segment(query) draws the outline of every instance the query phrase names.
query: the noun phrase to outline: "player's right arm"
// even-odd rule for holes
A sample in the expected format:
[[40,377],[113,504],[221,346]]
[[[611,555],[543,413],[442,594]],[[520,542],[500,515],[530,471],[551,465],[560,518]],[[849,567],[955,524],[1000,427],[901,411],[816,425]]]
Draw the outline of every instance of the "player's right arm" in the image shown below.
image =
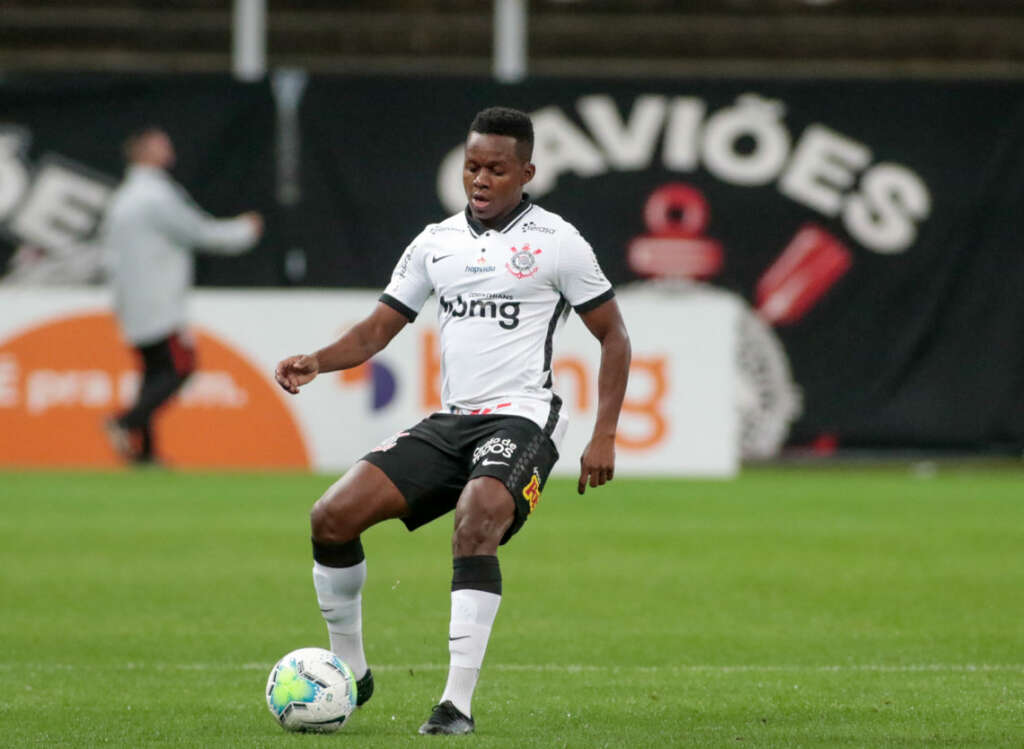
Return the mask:
[[425,251],[414,242],[404,252],[393,272],[391,280],[372,313],[342,335],[337,341],[312,354],[288,357],[280,362],[275,371],[275,378],[282,388],[293,394],[298,393],[299,388],[311,381],[320,373],[348,369],[360,365],[384,348],[405,325],[414,320],[432,290],[432,286],[424,265]]
[[276,366],[275,377],[282,388],[293,394],[298,393],[300,387],[312,381],[318,374],[353,368],[365,362],[387,345],[409,321],[405,316],[383,303],[378,303],[372,313],[347,331],[335,342],[311,354],[298,355],[285,358]]

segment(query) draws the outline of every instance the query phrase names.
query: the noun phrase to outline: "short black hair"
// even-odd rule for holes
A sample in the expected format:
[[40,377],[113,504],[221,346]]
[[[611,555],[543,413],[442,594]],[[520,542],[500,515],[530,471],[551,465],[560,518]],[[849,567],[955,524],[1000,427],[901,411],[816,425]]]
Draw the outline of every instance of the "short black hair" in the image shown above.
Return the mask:
[[523,162],[528,162],[532,156],[534,141],[534,134],[532,122],[529,115],[519,110],[507,107],[495,106],[483,110],[477,113],[470,127],[470,132],[508,136],[513,137],[517,143],[517,154]]

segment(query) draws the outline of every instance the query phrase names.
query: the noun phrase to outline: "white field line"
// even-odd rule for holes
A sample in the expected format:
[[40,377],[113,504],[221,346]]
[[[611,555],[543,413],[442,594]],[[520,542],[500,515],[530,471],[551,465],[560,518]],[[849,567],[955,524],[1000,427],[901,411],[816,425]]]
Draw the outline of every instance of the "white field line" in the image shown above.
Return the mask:
[[[720,665],[682,664],[624,666],[596,664],[528,664],[499,663],[484,665],[485,670],[517,672],[580,673],[647,673],[651,674],[722,673],[860,673],[867,672],[890,673],[943,673],[1024,672],[1024,664],[955,663],[909,664],[788,665],[754,664]],[[104,664],[79,665],[44,662],[17,664],[0,662],[0,672],[23,671],[89,671],[98,670],[121,671],[268,671],[273,663],[247,663],[237,664],[217,662],[173,663],[150,662],[112,661]],[[371,664],[375,672],[442,671],[449,669],[447,663],[421,663],[417,664]]]

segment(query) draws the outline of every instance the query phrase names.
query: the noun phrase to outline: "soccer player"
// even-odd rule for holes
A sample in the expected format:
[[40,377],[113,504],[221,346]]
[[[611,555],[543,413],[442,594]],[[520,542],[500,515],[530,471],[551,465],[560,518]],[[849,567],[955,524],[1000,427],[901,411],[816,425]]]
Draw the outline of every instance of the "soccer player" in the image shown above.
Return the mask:
[[128,165],[126,177],[114,193],[102,224],[102,239],[111,258],[111,280],[114,293],[114,309],[124,336],[135,349],[144,369],[141,387],[133,406],[104,425],[112,447],[127,461],[146,464],[156,460],[152,422],[155,412],[170,400],[195,369],[195,352],[186,328],[186,298],[193,279],[193,250],[234,255],[250,250],[262,234],[263,220],[259,213],[249,212],[230,219],[217,219],[200,210],[169,173],[177,157],[169,134],[157,127],[147,127],[131,135],[123,145]]
[[534,175],[532,122],[525,113],[495,106],[477,114],[465,142],[463,180],[468,203],[464,211],[425,228],[404,251],[376,308],[335,342],[312,354],[287,357],[276,368],[276,381],[292,395],[320,373],[356,367],[377,353],[408,323],[414,320],[430,293],[438,294],[443,409],[378,445],[327,490],[311,510],[314,585],[329,634],[331,650],[351,666],[358,679],[358,704],[371,697],[374,681],[362,648],[361,591],[368,571],[359,534],[384,519],[401,518],[410,531],[454,509],[453,566],[449,636],[450,666],[444,693],[419,732],[425,734],[465,734],[475,730],[471,701],[502,592],[497,549],[519,531],[539,500],[568,424],[560,397],[552,391],[552,340],[573,308],[601,345],[598,408],[593,434],[580,460],[579,493],[612,480],[614,472],[614,440],[629,369],[630,343],[614,294],[587,242],[570,223],[531,202],[524,188]]

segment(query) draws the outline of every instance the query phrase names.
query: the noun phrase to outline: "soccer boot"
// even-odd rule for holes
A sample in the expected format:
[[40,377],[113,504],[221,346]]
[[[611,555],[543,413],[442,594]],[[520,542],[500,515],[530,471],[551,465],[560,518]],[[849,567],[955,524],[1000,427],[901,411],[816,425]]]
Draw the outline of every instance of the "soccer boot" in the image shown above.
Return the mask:
[[111,448],[122,458],[127,461],[132,461],[136,459],[138,455],[138,451],[134,444],[133,436],[131,432],[120,425],[117,420],[112,418],[104,422],[104,430]]
[[357,694],[357,699],[356,706],[360,707],[370,699],[374,690],[374,682],[371,669],[370,671],[369,667],[363,677],[356,682]]
[[451,735],[468,734],[474,732],[475,728],[474,720],[457,709],[451,701],[445,701],[435,706],[429,720],[419,728],[419,734],[438,734]]

